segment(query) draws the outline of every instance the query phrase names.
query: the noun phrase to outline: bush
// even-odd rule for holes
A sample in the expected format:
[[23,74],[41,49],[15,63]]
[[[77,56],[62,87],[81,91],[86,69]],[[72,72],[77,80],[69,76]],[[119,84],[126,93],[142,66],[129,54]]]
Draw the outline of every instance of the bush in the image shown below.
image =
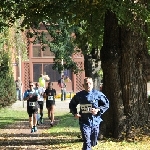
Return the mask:
[[9,65],[9,57],[8,53],[3,53],[5,54],[1,55],[0,62],[1,60],[0,67],[0,108],[3,107],[9,106],[16,101],[16,91],[15,84],[12,71],[11,72],[11,67]]

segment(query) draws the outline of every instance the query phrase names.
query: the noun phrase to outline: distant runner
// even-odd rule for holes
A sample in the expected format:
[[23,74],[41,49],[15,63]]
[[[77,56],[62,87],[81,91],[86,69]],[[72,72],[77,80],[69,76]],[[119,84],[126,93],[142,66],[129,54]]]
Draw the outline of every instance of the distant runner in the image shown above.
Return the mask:
[[49,82],[48,85],[47,89],[45,91],[44,96],[46,99],[46,107],[48,111],[48,117],[50,120],[50,125],[53,126],[54,120],[54,116],[55,102],[56,90],[51,87],[53,87],[53,83]]
[[38,99],[39,109],[38,114],[40,114],[40,117],[38,121],[37,119],[37,124],[41,123],[42,125],[43,123],[43,113],[44,99],[43,97],[45,90],[42,86],[41,88],[38,82],[34,85],[37,87],[34,88],[38,94]]
[[25,91],[24,96],[24,100],[27,100],[27,112],[29,116],[29,122],[31,129],[31,133],[36,132],[37,130],[37,125],[36,127],[37,123],[37,119],[38,105],[37,98],[38,100],[38,93],[34,90],[33,86],[35,85],[31,82],[30,81],[29,88],[29,89]]

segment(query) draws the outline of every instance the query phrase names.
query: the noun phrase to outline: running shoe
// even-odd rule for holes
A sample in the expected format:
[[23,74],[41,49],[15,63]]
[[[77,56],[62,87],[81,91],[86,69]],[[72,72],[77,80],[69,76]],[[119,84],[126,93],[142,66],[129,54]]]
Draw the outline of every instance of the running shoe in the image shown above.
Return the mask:
[[32,127],[34,128],[34,132],[38,131],[37,130],[37,127],[36,126]]
[[52,123],[51,121],[50,126],[53,127],[53,122]]
[[40,118],[40,123],[43,124],[43,118]]
[[38,126],[40,124],[38,119],[37,124]]
[[33,133],[35,131],[34,128],[31,128],[31,133]]

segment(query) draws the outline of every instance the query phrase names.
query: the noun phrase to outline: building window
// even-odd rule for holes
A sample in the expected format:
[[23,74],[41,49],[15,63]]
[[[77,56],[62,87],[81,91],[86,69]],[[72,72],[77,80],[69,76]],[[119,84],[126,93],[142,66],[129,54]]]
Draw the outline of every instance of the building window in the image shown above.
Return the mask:
[[[57,70],[53,70],[52,68],[53,64],[51,63],[42,63],[40,64],[33,64],[33,82],[38,82],[40,74],[47,75],[50,77],[50,81],[53,82],[57,82],[59,78],[60,80],[61,76]],[[64,75],[70,76],[69,77],[72,81],[72,74],[70,70],[66,70],[64,71]]]
[[41,46],[35,46],[34,44],[33,49],[33,57],[41,57]]
[[44,51],[43,52],[43,57],[52,56],[54,56],[54,53],[51,52],[49,47],[47,46],[46,46]]
[[44,40],[49,42],[53,41],[53,39],[49,33],[50,32],[44,32],[43,35]]
[[51,49],[47,46],[46,45],[44,50],[43,52],[40,45],[33,45],[33,57],[55,57],[54,53],[49,50]]
[[60,73],[59,75],[58,71],[52,69],[53,64],[43,64],[43,73],[49,76],[50,77],[50,81],[53,82],[57,82],[60,77]]
[[39,80],[40,74],[42,74],[42,64],[33,64],[33,82],[38,82]]

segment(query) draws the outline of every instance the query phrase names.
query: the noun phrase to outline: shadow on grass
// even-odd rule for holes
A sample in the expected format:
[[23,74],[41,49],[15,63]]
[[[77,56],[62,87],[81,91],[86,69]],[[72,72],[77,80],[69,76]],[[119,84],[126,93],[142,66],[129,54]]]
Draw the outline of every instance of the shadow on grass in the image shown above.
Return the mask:
[[[20,119],[13,117],[4,117],[6,118],[0,117],[0,118],[3,122],[4,121],[6,122],[4,124],[0,126],[1,129],[5,129],[3,130],[7,132],[1,133],[0,134],[0,145],[3,146],[11,146],[12,150],[14,146],[28,146],[35,145],[39,147],[40,145],[44,146],[51,145],[60,145],[66,143],[73,143],[80,142],[80,140],[82,139],[78,138],[79,132],[72,132],[68,131],[68,128],[71,127],[79,127],[78,125],[78,121],[74,120],[71,114],[68,113],[61,116],[55,116],[55,122],[54,127],[50,127],[50,122],[48,119],[44,119],[44,123],[38,126],[38,132],[34,133],[30,133],[30,129],[28,119]],[[16,122],[12,124],[8,124],[9,122],[7,121],[12,120],[16,121]],[[55,127],[58,129],[58,132],[52,131],[54,132],[50,133]],[[60,131],[59,133],[59,129],[61,129]]]
[[[20,119],[14,116],[15,117],[0,117],[0,129],[18,129],[18,126],[23,129],[27,129],[29,128],[28,115],[26,115],[26,118],[28,119],[20,118]],[[73,119],[72,115],[68,113],[65,114],[60,116],[55,116],[55,125],[57,124],[58,127],[67,127],[71,126],[74,127],[78,127],[78,123],[77,119],[75,122],[75,119]],[[40,126],[38,127],[42,127],[43,125],[43,128],[47,126],[50,126],[50,122],[48,118],[44,118],[45,116],[42,118],[44,119],[44,123]]]
[[[12,137],[12,134],[8,134],[6,135],[10,138],[6,140],[0,140],[0,145],[3,146],[21,146],[19,145],[23,146],[38,145],[53,145],[57,144],[56,145],[60,144],[73,143],[80,142],[80,139],[76,138],[73,139],[71,138],[62,137],[62,135],[66,135],[66,132],[62,132],[60,133],[61,137],[59,137],[53,133],[54,134],[46,134],[46,133],[39,136],[38,134],[14,134]],[[74,134],[77,135],[77,134],[78,133]],[[67,135],[69,134],[68,132]]]

